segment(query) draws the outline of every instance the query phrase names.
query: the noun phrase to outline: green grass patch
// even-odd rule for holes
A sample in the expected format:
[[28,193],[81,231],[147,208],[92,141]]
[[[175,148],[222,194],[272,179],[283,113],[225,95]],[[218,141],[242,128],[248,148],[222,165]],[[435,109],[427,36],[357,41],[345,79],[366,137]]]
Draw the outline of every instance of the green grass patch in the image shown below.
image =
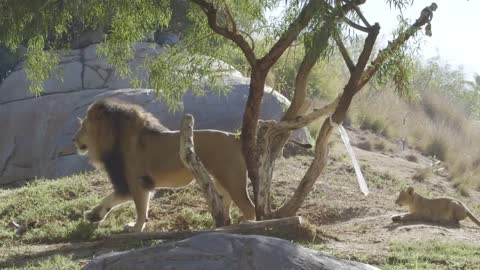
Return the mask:
[[99,200],[98,193],[92,191],[88,178],[93,174],[82,174],[57,180],[38,180],[31,183],[22,188],[10,190],[2,190],[0,193],[0,223],[5,229],[10,222],[15,222],[25,228],[25,233],[20,236],[13,230],[2,230],[0,234],[0,242],[6,243],[20,239],[29,243],[35,243],[39,242],[43,243],[58,242],[65,240],[72,241],[90,239],[93,229],[91,225],[83,222],[83,212]]
[[[97,240],[106,236],[122,232],[125,224],[135,220],[135,209],[131,202],[114,209],[99,227],[83,220],[83,212],[92,207],[111,191],[111,185],[105,176],[97,172],[93,172],[52,180],[36,180],[25,186],[17,189],[0,190],[0,263],[5,263],[10,269],[79,269],[79,262],[68,257],[62,256],[49,257],[39,262],[34,262],[15,268],[13,262],[23,255],[33,252],[33,247],[39,245],[68,242],[76,242]],[[206,203],[197,185],[190,185],[183,189],[171,190],[158,194],[150,203],[150,221],[147,226],[146,231],[169,231],[187,229],[194,230],[212,228],[213,222]],[[19,234],[14,229],[9,227],[10,222],[15,222],[24,228],[24,232]],[[232,219],[234,223],[238,223],[240,218],[239,210],[233,206]]]
[[384,255],[346,253],[344,252],[337,252],[330,250],[323,244],[301,243],[304,246],[336,257],[349,260],[357,261],[376,266],[383,270],[433,270],[456,270],[479,269],[480,261],[480,247],[477,245],[469,244],[462,242],[432,241],[413,241],[409,242],[391,242],[389,249],[388,254]]
[[49,258],[39,262],[33,263],[29,263],[24,266],[18,267],[13,266],[5,269],[6,270],[21,270],[19,269],[26,270],[76,270],[81,268],[87,262],[75,261],[70,258],[72,257],[56,255]]
[[480,247],[460,242],[426,241],[419,241],[415,242],[395,242],[390,245],[390,255],[380,267],[385,270],[392,269],[398,270],[403,269],[443,269],[447,270],[466,269],[478,269],[480,262]]
[[[9,190],[0,190],[0,225],[7,230],[0,230],[0,249],[8,248],[16,245],[20,242],[28,244],[44,244],[93,240],[122,231],[125,224],[135,220],[135,210],[132,203],[128,203],[113,210],[99,227],[83,221],[83,212],[91,208],[110,192],[111,188],[107,179],[103,175],[96,173],[89,173],[53,180],[37,180],[21,188]],[[165,231],[187,229],[198,229],[213,228],[213,223],[207,205],[200,191],[196,185],[190,185],[185,188],[166,192],[152,200],[150,212],[150,221],[147,227],[147,231]],[[21,234],[16,233],[14,229],[7,228],[10,222],[15,222],[25,228],[25,232]],[[240,217],[238,209],[232,207],[232,220],[237,223]]]

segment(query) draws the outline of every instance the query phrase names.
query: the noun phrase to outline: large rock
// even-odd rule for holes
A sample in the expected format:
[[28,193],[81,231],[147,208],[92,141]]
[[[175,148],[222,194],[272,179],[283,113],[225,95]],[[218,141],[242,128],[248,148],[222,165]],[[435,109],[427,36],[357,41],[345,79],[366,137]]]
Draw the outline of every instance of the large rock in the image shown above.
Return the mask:
[[182,241],[122,252],[111,253],[96,258],[82,269],[87,270],[111,270],[134,269],[138,270],[145,269],[168,270],[172,269],[193,270],[198,269],[221,270],[225,269],[234,270],[284,270],[296,269],[307,270],[374,270],[379,268],[361,263],[337,259],[314,250],[308,249],[281,239],[262,236],[247,236],[230,234],[210,233],[196,236]]
[[[171,129],[178,129],[184,112],[195,115],[195,128],[204,129],[209,128],[236,132],[240,128],[243,111],[248,93],[249,80],[237,72],[232,72],[225,78],[233,90],[225,96],[218,96],[208,90],[205,96],[197,96],[187,93],[183,99],[184,111],[173,113],[148,89],[131,89],[129,81],[118,77],[104,59],[96,56],[96,49],[99,45],[95,44],[82,49],[69,51],[62,56],[61,67],[64,72],[64,81],[49,80],[44,83],[45,93],[40,97],[34,97],[27,90],[28,84],[22,64],[4,80],[0,87],[0,186],[21,184],[34,178],[56,178],[92,169],[85,159],[75,154],[74,146],[71,140],[78,127],[77,117],[83,117],[89,104],[100,98],[114,96],[139,104],[159,118],[161,122]],[[279,119],[288,103],[287,99],[271,89],[267,88],[262,105],[261,119]],[[141,64],[144,58],[161,53],[162,49],[154,44],[148,43],[137,43],[135,57],[131,64],[132,67]],[[307,131],[303,129],[295,132],[293,136],[298,141],[309,142],[310,138]]]

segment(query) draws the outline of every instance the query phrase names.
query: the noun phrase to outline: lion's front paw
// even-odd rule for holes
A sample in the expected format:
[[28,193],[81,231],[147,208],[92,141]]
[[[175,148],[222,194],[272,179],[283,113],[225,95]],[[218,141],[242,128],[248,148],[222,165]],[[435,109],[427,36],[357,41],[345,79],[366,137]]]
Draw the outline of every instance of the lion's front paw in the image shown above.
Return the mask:
[[393,222],[400,222],[402,220],[402,216],[400,215],[396,215],[398,216],[394,216],[391,218]]
[[140,223],[136,222],[132,222],[127,224],[124,226],[124,231],[127,232],[142,232],[144,230],[146,223],[142,222]]
[[102,210],[101,212],[101,208],[96,207],[92,209],[85,212],[84,213],[84,219],[90,222],[95,223],[101,222],[104,219],[105,215]]

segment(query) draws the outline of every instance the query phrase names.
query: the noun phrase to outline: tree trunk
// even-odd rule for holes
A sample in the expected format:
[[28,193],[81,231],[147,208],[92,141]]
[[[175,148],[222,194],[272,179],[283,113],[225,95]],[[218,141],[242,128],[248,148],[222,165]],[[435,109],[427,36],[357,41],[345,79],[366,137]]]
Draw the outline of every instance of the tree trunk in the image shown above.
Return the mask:
[[[271,208],[271,182],[276,159],[280,156],[284,146],[291,134],[291,129],[280,129],[275,127],[277,123],[273,122],[265,122],[261,123],[257,136],[257,140],[259,175],[259,197],[257,202],[258,214],[261,218],[270,216]],[[307,94],[307,81],[312,69],[319,58],[321,53],[327,48],[330,34],[329,25],[324,25],[319,31],[315,33],[315,40],[319,40],[322,42],[314,47],[308,47],[303,59],[298,69],[295,81],[295,89],[294,96],[289,107],[282,120],[292,120],[305,113],[302,109],[305,105],[305,101]]]
[[[271,215],[274,218],[292,216],[296,214],[299,209],[311,191],[316,181],[327,163],[328,157],[328,145],[329,137],[333,129],[333,128],[330,122],[330,118],[326,118],[318,135],[316,142],[315,153],[315,157],[291,199]],[[341,123],[344,119],[351,103],[353,97],[356,92],[356,90],[352,84],[347,84],[333,115],[331,116],[331,120],[336,123]]]
[[[250,88],[245,110],[243,117],[241,138],[242,144],[242,151],[247,165],[248,175],[252,183],[254,194],[254,202],[257,206],[258,198],[259,182],[257,153],[258,153],[256,140],[257,130],[257,123],[259,118],[260,108],[264,92],[265,82],[266,76],[268,71],[261,70],[256,66],[254,66],[251,73]],[[256,207],[257,220],[261,220],[261,214]]]
[[274,127],[277,124],[276,121],[259,121],[259,129],[257,137],[257,141],[259,174],[259,194],[256,206],[258,216],[262,219],[270,216],[271,208],[271,182],[273,174],[275,160],[278,158],[284,145],[288,139],[290,132],[288,129],[281,132],[275,132]]
[[194,149],[193,132],[194,119],[192,115],[186,114],[182,120],[180,134],[180,148],[179,152],[180,158],[185,166],[191,171],[202,191],[207,202],[208,206],[216,227],[221,227],[230,224],[229,213],[226,213],[223,204],[222,196],[218,194],[208,172],[199,158],[196,154]]
[[316,141],[315,152],[315,156],[309,168],[300,183],[294,194],[289,201],[282,206],[272,214],[272,218],[279,217],[293,216],[299,209],[310,192],[323,169],[327,163],[328,151],[328,142],[332,127],[329,122],[328,118],[324,121]]

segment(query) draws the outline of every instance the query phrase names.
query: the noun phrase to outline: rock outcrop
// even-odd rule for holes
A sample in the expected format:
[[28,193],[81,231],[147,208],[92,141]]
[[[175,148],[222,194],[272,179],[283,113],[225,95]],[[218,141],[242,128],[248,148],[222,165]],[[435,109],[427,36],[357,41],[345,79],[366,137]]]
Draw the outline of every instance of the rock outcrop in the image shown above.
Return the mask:
[[366,264],[345,260],[340,260],[313,250],[302,247],[285,240],[265,236],[224,234],[218,233],[209,233],[195,236],[185,240],[172,243],[162,244],[150,247],[122,252],[111,253],[96,258],[82,269],[87,270],[158,269],[156,270],[179,269],[186,270],[205,269],[254,270],[288,270],[292,269],[313,270],[374,270],[378,268]]

